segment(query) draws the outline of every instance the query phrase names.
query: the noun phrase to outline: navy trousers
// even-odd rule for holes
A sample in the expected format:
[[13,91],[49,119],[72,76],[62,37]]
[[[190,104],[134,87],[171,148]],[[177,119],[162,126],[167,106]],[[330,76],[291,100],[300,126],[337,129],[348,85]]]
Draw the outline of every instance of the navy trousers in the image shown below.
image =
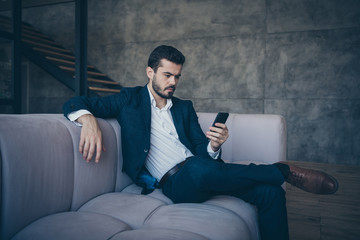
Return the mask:
[[261,239],[275,239],[280,240],[289,238],[288,233],[288,228],[285,192],[280,185],[284,182],[284,177],[278,168],[274,165],[254,165],[256,164],[245,165],[224,163],[210,158],[194,156],[188,160],[184,166],[175,174],[166,181],[163,187],[163,193],[176,203],[197,203],[205,201],[216,195],[229,195],[237,197],[256,206],[258,210]]

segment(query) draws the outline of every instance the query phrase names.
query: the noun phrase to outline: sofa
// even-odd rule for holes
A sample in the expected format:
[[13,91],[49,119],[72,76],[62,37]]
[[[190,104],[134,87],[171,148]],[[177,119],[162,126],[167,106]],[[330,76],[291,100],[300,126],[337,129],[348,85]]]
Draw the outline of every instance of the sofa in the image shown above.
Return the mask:
[[[109,239],[113,240],[142,239],[153,240],[189,239],[193,240],[202,239],[220,240],[241,239],[260,239],[256,208],[240,199],[229,196],[217,196],[200,204],[184,203],[175,205],[158,189],[147,195],[142,195],[140,187],[136,186],[122,170],[121,128],[115,119],[99,119],[106,150],[102,155],[99,163],[84,161],[78,150],[78,145],[81,127],[75,125],[59,114],[25,114],[23,115],[0,115],[1,200],[0,239],[53,239]],[[286,129],[284,117],[276,115],[264,115],[230,114],[227,124],[230,135],[223,147],[222,159],[239,164],[246,164],[251,162],[268,164],[285,160],[286,150]],[[205,132],[215,119],[216,113],[198,113],[200,124]]]

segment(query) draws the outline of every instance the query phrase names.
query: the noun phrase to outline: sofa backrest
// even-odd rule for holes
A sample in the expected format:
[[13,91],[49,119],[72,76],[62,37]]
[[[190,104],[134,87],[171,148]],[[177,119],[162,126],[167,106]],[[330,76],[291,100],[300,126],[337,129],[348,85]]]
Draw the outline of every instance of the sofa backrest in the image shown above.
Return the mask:
[[[226,161],[248,163],[252,162],[259,163],[268,163],[268,164],[286,160],[286,123],[284,118],[280,115],[260,114],[230,114],[226,123],[229,130],[229,138],[222,147],[222,158]],[[211,126],[216,116],[216,113],[198,113],[199,122],[204,132]]]

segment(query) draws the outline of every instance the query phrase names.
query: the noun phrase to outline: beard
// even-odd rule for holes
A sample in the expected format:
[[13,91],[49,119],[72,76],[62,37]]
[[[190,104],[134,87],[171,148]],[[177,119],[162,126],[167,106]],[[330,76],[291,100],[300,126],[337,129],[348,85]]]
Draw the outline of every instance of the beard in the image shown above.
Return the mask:
[[[175,86],[171,86],[167,87],[162,90],[160,86],[157,84],[157,80],[155,76],[155,74],[152,81],[152,87],[155,92],[156,92],[156,94],[165,99],[170,99],[173,95],[175,91]],[[167,90],[168,89],[173,89],[173,91],[168,93],[169,94],[165,94],[165,90]]]

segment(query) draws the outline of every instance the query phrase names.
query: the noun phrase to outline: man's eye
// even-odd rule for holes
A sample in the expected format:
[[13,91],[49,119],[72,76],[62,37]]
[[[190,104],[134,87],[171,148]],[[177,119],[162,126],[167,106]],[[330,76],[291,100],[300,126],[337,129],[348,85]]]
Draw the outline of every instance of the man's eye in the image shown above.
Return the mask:
[[170,78],[172,76],[170,75],[165,75],[165,77]]

